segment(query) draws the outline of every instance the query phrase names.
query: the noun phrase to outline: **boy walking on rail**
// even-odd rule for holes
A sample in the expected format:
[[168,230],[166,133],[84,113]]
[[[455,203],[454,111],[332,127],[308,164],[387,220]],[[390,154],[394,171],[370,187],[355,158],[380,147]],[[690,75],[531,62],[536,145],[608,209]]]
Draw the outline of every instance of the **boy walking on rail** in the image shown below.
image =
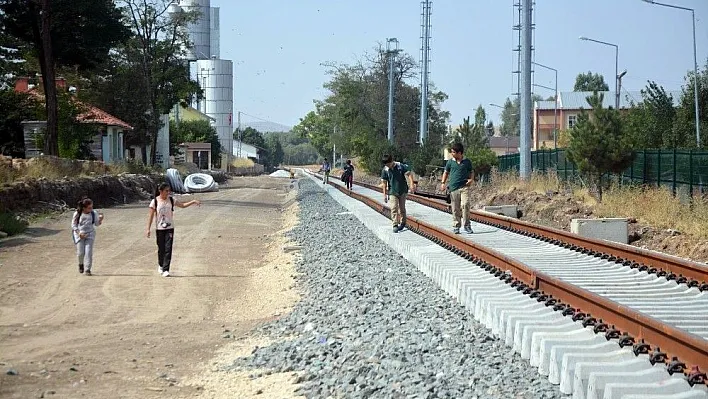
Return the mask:
[[329,179],[329,175],[331,170],[331,166],[327,158],[325,158],[321,168],[321,170],[324,174],[323,179],[323,185],[327,184]]
[[[406,198],[409,190],[412,194],[415,190],[415,185],[409,167],[405,164],[398,162],[394,162],[393,157],[388,154],[383,156],[382,163],[384,165],[381,176],[384,198],[384,202],[388,202],[390,196],[391,198],[391,217],[393,224],[393,232],[396,233],[404,229],[406,224]],[[410,181],[410,187],[407,181],[406,180]]]
[[462,143],[454,143],[450,149],[451,154],[453,158],[447,161],[442,178],[442,190],[447,189],[450,194],[453,217],[453,232],[459,235],[461,224],[467,233],[473,233],[469,219],[470,205],[470,188],[474,181],[474,173],[473,166],[470,160],[464,157],[464,149]]

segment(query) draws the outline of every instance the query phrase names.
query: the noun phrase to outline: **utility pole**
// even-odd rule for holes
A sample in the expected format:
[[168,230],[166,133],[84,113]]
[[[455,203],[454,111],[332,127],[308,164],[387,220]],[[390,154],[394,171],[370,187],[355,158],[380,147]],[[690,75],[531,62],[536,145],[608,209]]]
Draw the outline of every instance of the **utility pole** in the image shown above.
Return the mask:
[[520,110],[520,175],[521,179],[526,180],[530,179],[531,169],[531,124],[532,106],[531,102],[532,52],[532,0],[521,0],[522,6],[522,18],[521,57],[522,61],[521,65]]
[[387,47],[386,51],[389,61],[389,82],[388,105],[388,125],[387,138],[389,143],[393,144],[394,129],[393,124],[394,102],[394,94],[395,90],[394,77],[394,72],[395,58],[399,51],[398,45],[399,41],[395,38],[389,38],[387,41]]
[[420,86],[421,98],[420,122],[419,137],[420,144],[422,146],[428,135],[427,127],[428,121],[428,98],[429,58],[430,26],[431,4],[430,0],[424,0],[421,2],[422,10],[422,15],[421,38],[422,42],[421,51],[421,88]]
[[239,139],[238,149],[237,154],[238,152],[238,158],[241,158],[242,144],[242,140],[241,119],[241,111],[237,111],[237,117],[238,141]]

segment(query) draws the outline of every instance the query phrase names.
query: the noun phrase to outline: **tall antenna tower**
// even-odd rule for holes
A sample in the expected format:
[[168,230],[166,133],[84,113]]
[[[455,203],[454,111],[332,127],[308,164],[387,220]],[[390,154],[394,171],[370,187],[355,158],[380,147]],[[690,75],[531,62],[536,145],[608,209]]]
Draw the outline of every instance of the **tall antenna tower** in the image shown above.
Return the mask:
[[[523,19],[522,0],[512,0],[513,10],[513,24],[512,28],[514,33],[513,36],[513,64],[515,69],[512,72],[512,85],[513,89],[512,96],[516,96],[519,102],[521,82],[522,58],[521,54],[522,44],[522,25]],[[531,53],[532,63],[535,62],[535,30],[536,10],[535,6],[536,2],[532,1],[531,6],[532,4],[532,46]],[[532,66],[532,88],[535,83],[534,78],[534,70]]]
[[422,146],[428,135],[428,100],[429,78],[430,32],[431,24],[430,19],[432,2],[429,0],[421,0],[421,7],[421,81],[420,85],[421,99],[419,141]]

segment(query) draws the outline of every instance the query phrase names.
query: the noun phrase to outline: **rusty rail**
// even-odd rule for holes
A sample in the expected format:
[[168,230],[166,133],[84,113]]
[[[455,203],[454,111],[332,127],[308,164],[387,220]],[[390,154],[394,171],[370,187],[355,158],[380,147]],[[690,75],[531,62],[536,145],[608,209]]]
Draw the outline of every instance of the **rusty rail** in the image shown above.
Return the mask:
[[[551,304],[568,315],[572,315],[574,319],[595,327],[595,332],[606,332],[607,340],[620,338],[624,345],[633,345],[635,354],[648,353],[653,347],[655,358],[686,374],[700,374],[700,370],[708,370],[708,341],[677,328],[663,323],[642,313],[529,267],[492,249],[476,244],[416,218],[407,216],[407,225],[409,229],[436,242],[470,260],[477,259],[490,265],[487,269],[524,293],[538,298],[555,299]],[[385,215],[390,211],[388,207],[364,195],[349,190],[337,184],[329,183],[343,193],[364,203],[376,211]],[[511,271],[511,277],[504,274],[507,270]]]
[[[628,262],[625,264],[662,275],[666,275],[668,279],[674,279],[678,282],[697,287],[702,291],[708,291],[708,266],[702,264],[677,257],[628,245],[584,237],[558,229],[539,225],[500,215],[479,211],[471,211],[471,219],[477,222],[490,225],[514,232],[521,233],[538,238],[545,238],[555,244],[565,244],[567,248],[578,247],[585,250],[587,254],[597,253]],[[446,212],[451,212],[450,205],[442,200],[409,193],[408,199],[426,206]],[[354,181],[357,185],[374,190],[380,190],[380,187],[363,182]]]

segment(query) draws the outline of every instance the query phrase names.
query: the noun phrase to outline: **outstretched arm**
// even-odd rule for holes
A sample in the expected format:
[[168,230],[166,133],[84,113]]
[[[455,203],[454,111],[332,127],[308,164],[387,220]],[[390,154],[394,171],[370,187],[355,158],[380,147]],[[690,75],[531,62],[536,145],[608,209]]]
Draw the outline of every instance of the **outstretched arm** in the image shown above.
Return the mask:
[[175,206],[179,207],[180,208],[186,208],[191,206],[194,205],[200,206],[201,204],[202,203],[198,200],[193,200],[185,203],[183,203],[179,201],[175,201]]

